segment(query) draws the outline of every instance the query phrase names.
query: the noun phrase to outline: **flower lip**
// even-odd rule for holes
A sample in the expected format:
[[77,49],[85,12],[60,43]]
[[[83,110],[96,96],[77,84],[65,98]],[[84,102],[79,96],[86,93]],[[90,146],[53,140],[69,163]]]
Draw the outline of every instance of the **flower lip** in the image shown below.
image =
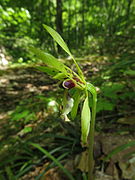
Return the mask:
[[71,80],[65,80],[65,82],[64,80],[62,84],[65,89],[70,89],[75,87],[75,83]]

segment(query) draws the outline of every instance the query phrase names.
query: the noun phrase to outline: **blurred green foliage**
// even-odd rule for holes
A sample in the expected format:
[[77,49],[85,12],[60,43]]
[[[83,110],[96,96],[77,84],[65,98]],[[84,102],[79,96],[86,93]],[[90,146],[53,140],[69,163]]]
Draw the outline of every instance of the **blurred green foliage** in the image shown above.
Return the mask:
[[[63,1],[60,5],[58,10],[57,0],[33,0],[29,1],[13,0],[0,0],[0,25],[1,23],[0,32],[0,38],[1,46],[4,46],[9,53],[14,57],[14,60],[22,57],[26,61],[33,58],[28,53],[26,53],[28,45],[36,45],[41,47],[56,54],[58,50],[56,45],[52,39],[46,33],[43,28],[43,24],[48,24],[59,32],[66,41],[74,53],[78,56],[91,53],[104,55],[105,54],[114,54],[112,55],[127,53],[134,53],[134,45],[135,29],[134,25],[135,17],[135,5],[134,0],[130,0],[128,1],[124,0],[120,1],[114,0],[103,0],[102,2],[93,0],[91,1],[79,1],[75,0]],[[62,19],[60,23],[58,18]]]
[[[90,81],[99,88],[97,107],[97,130],[101,131],[103,121],[107,124],[115,124],[118,118],[127,116],[134,115],[135,91],[134,71],[135,65],[135,4],[134,0],[104,0],[100,1],[92,0],[70,0],[62,2],[60,9],[62,9],[62,31],[59,32],[65,40],[73,53],[83,61],[78,60],[85,72],[87,80]],[[61,90],[57,90],[58,96],[53,90],[49,97],[44,94],[27,98],[19,103],[9,116],[9,118],[1,129],[0,138],[1,141],[0,146],[0,179],[17,179],[32,170],[37,166],[44,163],[46,157],[35,148],[30,146],[29,142],[38,143],[59,161],[63,163],[63,157],[60,156],[64,154],[64,160],[74,156],[75,154],[83,151],[79,143],[80,133],[76,134],[75,132],[79,132],[80,125],[76,123],[79,116],[75,119],[76,126],[72,123],[65,123],[60,120],[58,111],[61,100],[57,98],[61,95]],[[59,27],[57,23],[58,18],[57,3],[58,0],[7,0],[0,0],[0,51],[5,50],[4,53],[11,58],[12,64],[19,63],[22,67],[22,63],[37,62],[36,58],[31,55],[28,50],[29,45],[36,46],[57,55],[59,49],[52,39],[43,28],[43,24],[47,24],[57,30]],[[52,161],[44,170],[43,174],[51,167],[55,166]],[[65,60],[68,65],[72,67],[70,58]],[[61,51],[59,55],[64,58],[65,54]],[[1,69],[0,76],[6,73]],[[95,66],[97,71],[92,70]]]

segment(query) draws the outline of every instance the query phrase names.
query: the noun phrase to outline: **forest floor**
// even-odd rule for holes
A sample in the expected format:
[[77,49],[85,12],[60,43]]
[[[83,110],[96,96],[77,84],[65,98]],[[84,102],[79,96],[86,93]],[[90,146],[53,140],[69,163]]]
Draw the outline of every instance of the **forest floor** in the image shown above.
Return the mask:
[[[53,81],[50,79],[43,73],[37,71],[31,67],[17,67],[15,68],[8,68],[5,70],[0,70],[0,140],[4,142],[11,135],[15,135],[17,131],[13,132],[10,132],[9,128],[6,123],[10,117],[10,115],[15,109],[19,104],[19,103],[25,99],[29,99],[40,94],[44,94],[46,96],[56,88]],[[96,176],[96,180],[127,180],[125,179],[133,180],[135,177],[135,157],[134,159],[135,146],[128,147],[119,152],[118,148],[117,151],[120,153],[115,153],[107,162],[103,163],[103,158],[108,155],[111,151],[121,145],[129,143],[135,139],[135,134],[130,132],[122,133],[116,133],[115,130],[118,126],[117,124],[112,126],[109,131],[100,132],[96,132],[95,152],[96,164],[95,172]],[[42,171],[44,167],[39,166],[35,168],[35,170],[25,175],[19,179],[34,179],[34,177]],[[56,171],[56,169],[48,172],[42,179],[51,180],[56,180],[61,179],[59,175]],[[81,160],[76,167],[82,171],[87,171],[84,166],[84,163],[87,158],[86,151],[80,153]],[[129,128],[129,125],[125,125],[124,128]],[[67,167],[68,169],[68,164]]]

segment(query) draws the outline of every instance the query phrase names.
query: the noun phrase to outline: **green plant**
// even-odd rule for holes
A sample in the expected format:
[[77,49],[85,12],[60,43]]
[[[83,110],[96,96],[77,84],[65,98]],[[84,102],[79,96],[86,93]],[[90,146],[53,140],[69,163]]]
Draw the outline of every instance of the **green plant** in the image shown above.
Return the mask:
[[19,127],[25,127],[18,133],[21,134],[23,134],[21,135],[28,133],[32,131],[32,127],[29,127],[28,125],[37,121],[39,119],[37,118],[39,111],[40,113],[41,109],[47,109],[47,105],[48,105],[50,99],[48,99],[44,97],[41,96],[43,95],[37,95],[39,96],[30,97],[29,99],[25,99],[21,101],[20,102],[18,106],[17,105],[15,109],[10,115],[10,123],[16,126],[17,131]]
[[[135,146],[135,141],[132,141],[130,142],[117,147],[114,149],[105,157],[103,159],[104,162],[109,160],[111,157],[120,152],[131,147]],[[133,152],[134,154],[134,151]],[[128,155],[128,154],[127,153],[127,155]]]
[[[88,174],[88,180],[93,180],[93,155],[94,133],[95,119],[96,111],[96,107],[97,95],[95,87],[90,83],[86,82],[85,78],[82,71],[70,51],[66,44],[60,35],[54,30],[50,27],[46,25],[43,25],[44,27],[58,44],[68,53],[71,58],[72,58],[77,70],[77,73],[51,55],[40,50],[36,48],[32,47],[29,48],[31,52],[35,54],[37,58],[43,61],[47,66],[48,67],[38,66],[37,68],[42,71],[48,74],[49,75],[53,76],[54,79],[58,79],[61,82],[64,89],[64,93],[62,105],[62,113],[61,117],[68,121],[69,119],[68,115],[70,112],[71,116],[71,119],[74,120],[77,114],[79,104],[82,98],[84,100],[81,113],[81,138],[82,146],[87,145],[87,139],[89,139],[88,148],[89,155],[88,168],[89,169]],[[92,101],[92,105],[90,109],[90,101]],[[69,94],[73,96],[69,98]]]
[[[2,142],[0,145],[1,150],[0,155],[1,153],[0,160],[0,177],[2,178],[1,176],[4,176],[4,180],[7,176],[7,179],[10,179],[9,171],[7,171],[9,168],[12,173],[14,177],[14,178],[18,179],[25,175],[27,173],[28,173],[36,167],[43,163],[46,158],[50,158],[50,160],[57,159],[57,163],[58,162],[58,160],[60,165],[64,158],[65,160],[70,153],[71,155],[71,147],[74,143],[76,150],[74,147],[74,151],[78,150],[79,142],[78,140],[72,137],[68,136],[64,136],[59,133],[55,132],[56,126],[52,128],[50,133],[46,133],[42,132],[39,136],[39,128],[37,125],[37,130],[35,130],[33,134],[31,131],[31,136],[27,136],[27,138],[20,138],[15,136],[8,139],[2,146]],[[52,157],[53,155],[53,159],[48,156],[44,154],[44,156],[42,155],[42,151],[36,147],[34,147],[38,149],[37,150],[35,149],[31,146],[31,142],[35,142],[33,144],[37,143],[41,144],[37,146],[41,146],[44,142],[47,142],[48,146],[47,144],[45,147],[51,156]],[[51,162],[37,178],[36,176],[36,179],[40,179],[39,177],[43,176],[49,169],[56,166],[57,165],[53,160],[52,164]],[[52,126],[56,120],[51,119],[51,122],[49,122]],[[45,126],[46,122],[42,122],[41,126],[45,129]],[[9,149],[5,149],[5,143],[8,148]],[[42,149],[44,148],[43,146]],[[39,150],[38,152],[36,151]]]
[[43,153],[55,163],[67,176],[69,179],[74,180],[73,176],[70,174],[71,173],[67,171],[69,170],[66,170],[60,162],[53,156],[47,151],[41,147],[37,144],[35,144],[31,143],[31,145],[35,147],[41,151]]

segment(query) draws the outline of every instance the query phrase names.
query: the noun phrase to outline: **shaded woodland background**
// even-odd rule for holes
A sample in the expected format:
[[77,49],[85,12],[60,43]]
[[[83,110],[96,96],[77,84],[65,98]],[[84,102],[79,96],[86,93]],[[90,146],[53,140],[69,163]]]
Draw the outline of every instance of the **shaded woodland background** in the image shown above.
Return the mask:
[[45,0],[47,1],[39,0],[23,1],[13,0],[15,1],[7,0],[1,0],[0,14],[1,28],[0,26],[1,33],[0,38],[1,46],[5,47],[15,59],[22,57],[24,61],[28,60],[29,56],[26,52],[28,45],[33,44],[42,47],[42,48],[51,52],[57,53],[57,48],[53,41],[44,30],[42,25],[45,23],[55,29],[60,33],[67,43],[72,50],[75,51],[76,56],[85,55],[93,53],[95,54],[97,53],[101,55],[108,54],[114,54],[112,55],[120,54],[128,52],[132,52],[134,44],[134,16],[135,4],[133,0],[124,1],[126,0],[116,1],[106,0],[100,1],[90,0],[84,0],[80,1],[74,0],[65,1],[59,0]]
[[[75,122],[67,123],[62,121],[60,117],[60,107],[63,90],[59,86],[58,82],[49,78],[46,74],[38,71],[34,67],[39,63],[35,57],[29,52],[28,47],[32,45],[52,54],[57,57],[66,64],[74,69],[74,66],[71,60],[53,40],[43,28],[43,24],[47,24],[59,32],[75,56],[85,75],[87,80],[94,84],[97,88],[98,92],[97,117],[96,121],[95,166],[95,173],[97,180],[114,180],[134,180],[135,176],[135,148],[134,144],[135,132],[135,112],[134,108],[135,102],[135,83],[134,79],[135,73],[135,0],[33,0],[13,0],[0,0],[0,180],[29,179],[67,179],[51,160],[48,159],[44,153],[30,145],[31,141],[37,143],[42,147],[46,149],[73,174],[76,180],[82,180],[87,171],[83,162],[87,159],[86,150],[80,146],[80,112]],[[116,151],[108,161],[103,164],[103,158],[107,156],[112,150],[126,143],[126,150],[122,147],[120,152]]]

